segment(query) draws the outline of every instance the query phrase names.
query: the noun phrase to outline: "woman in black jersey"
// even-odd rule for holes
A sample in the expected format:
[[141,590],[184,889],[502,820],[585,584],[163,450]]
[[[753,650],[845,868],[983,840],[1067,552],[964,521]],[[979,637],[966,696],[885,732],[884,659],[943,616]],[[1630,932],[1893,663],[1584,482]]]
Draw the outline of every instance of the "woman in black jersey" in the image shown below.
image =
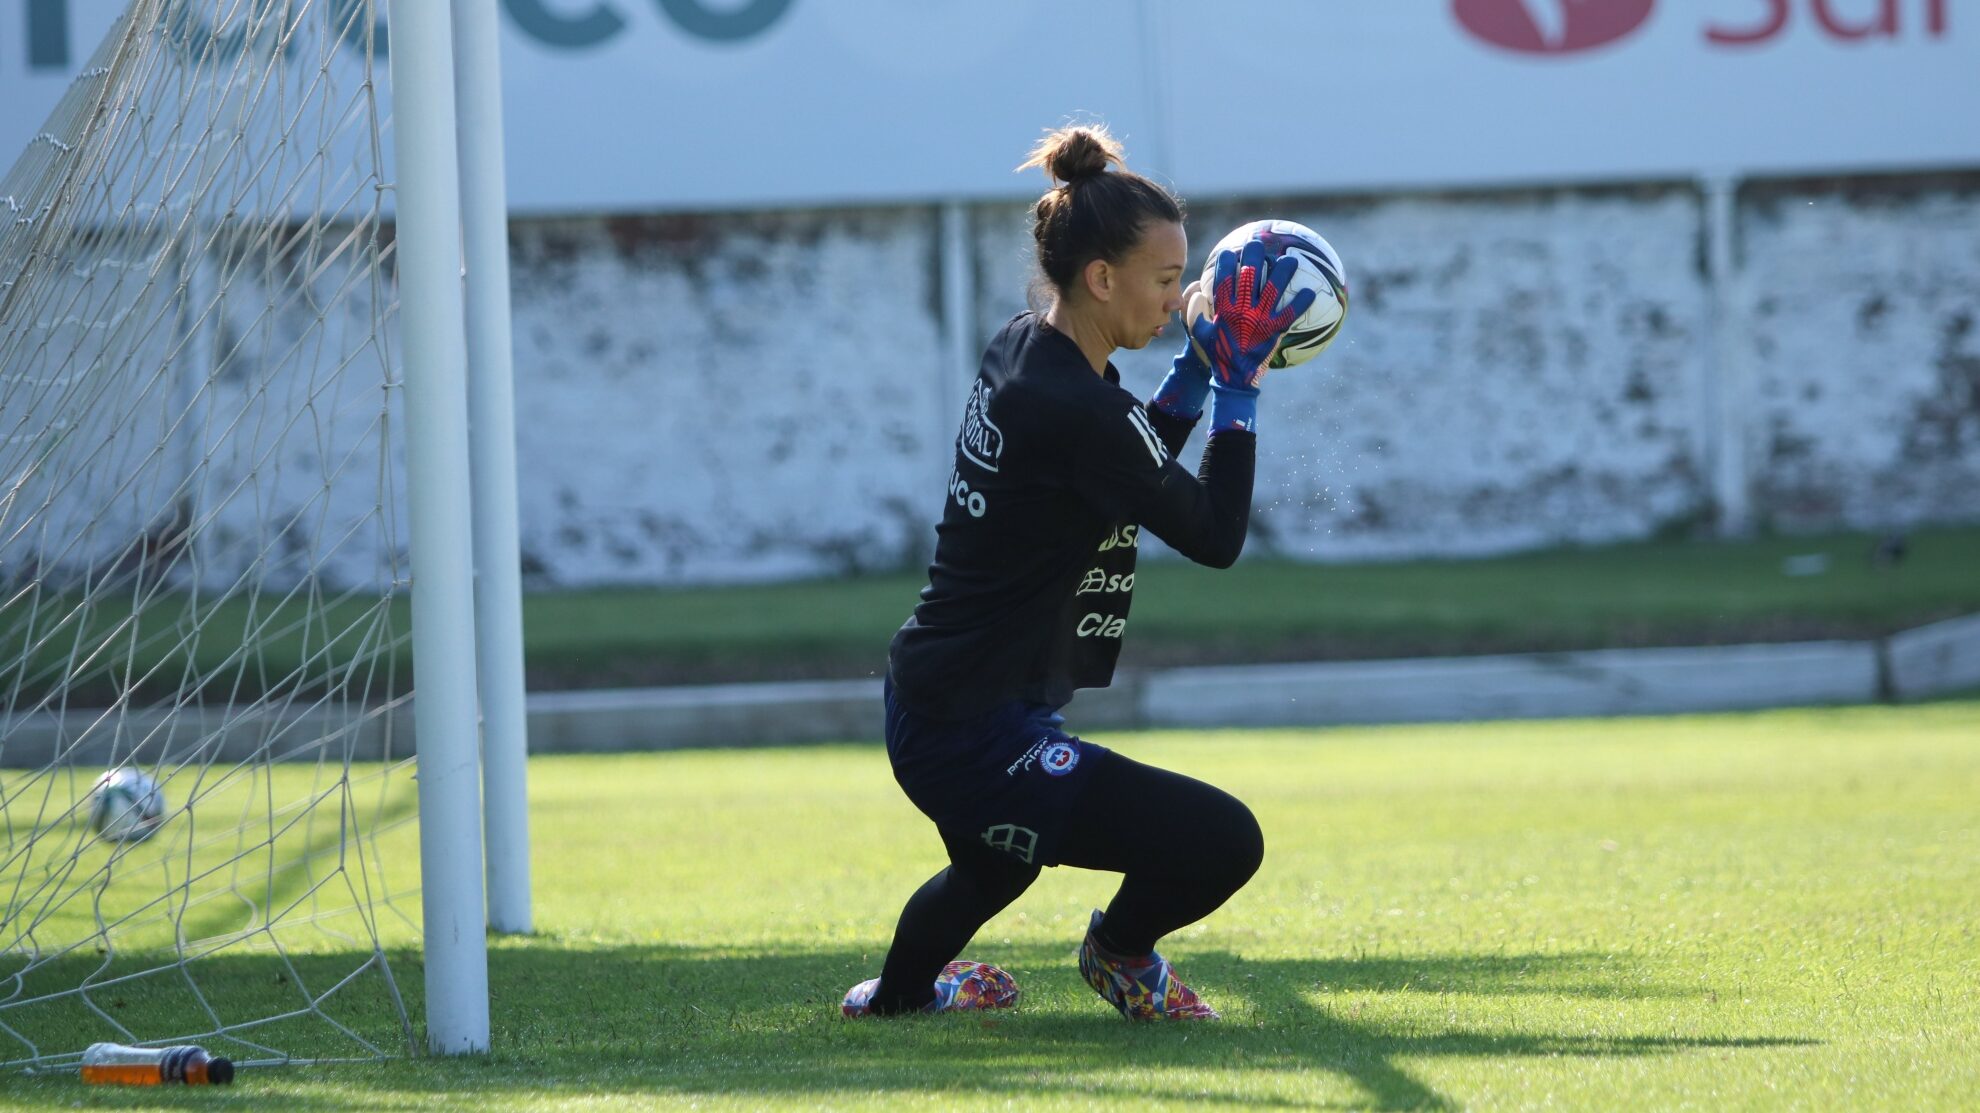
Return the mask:
[[[1196,562],[1228,568],[1243,547],[1252,492],[1258,379],[1281,333],[1311,301],[1311,291],[1279,305],[1296,263],[1271,264],[1259,243],[1219,259],[1211,315],[1200,319],[1147,407],[1123,389],[1109,355],[1148,345],[1182,304],[1187,248],[1179,202],[1161,186],[1124,169],[1118,145],[1100,128],[1067,128],[1046,137],[1023,166],[1041,166],[1056,183],[1033,209],[1037,258],[1054,294],[1046,313],[1020,313],[989,343],[966,407],[928,586],[889,649],[886,742],[897,782],[937,827],[951,862],[909,898],[879,977],[854,986],[841,1006],[847,1016],[1005,1007],[1018,995],[1009,974],[989,964],[953,960],[981,926],[1027,888],[1044,866],[1071,865],[1125,875],[1107,910],[1095,912],[1077,956],[1083,976],[1128,1019],[1216,1019],[1154,949],[1159,938],[1212,912],[1253,875],[1262,858],[1262,835],[1249,809],[1221,789],[1128,759],[1065,732],[1059,710],[1079,688],[1108,685],[1128,622],[1139,536],[1144,528]],[[1174,461],[1209,399],[1211,431],[1198,475]]]

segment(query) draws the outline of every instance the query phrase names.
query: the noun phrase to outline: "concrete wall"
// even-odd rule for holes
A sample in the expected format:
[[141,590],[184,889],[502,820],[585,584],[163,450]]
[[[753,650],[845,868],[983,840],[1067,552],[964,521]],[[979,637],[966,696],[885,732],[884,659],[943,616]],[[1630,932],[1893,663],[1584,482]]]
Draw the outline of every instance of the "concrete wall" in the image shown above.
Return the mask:
[[1980,514],[1980,199],[1970,181],[1959,191],[1927,181],[1874,192],[1849,181],[1761,191],[1744,208],[1740,302],[1750,328],[1745,340],[1753,372],[1748,429],[1756,495],[1766,515],[1786,529],[1819,528],[1838,522],[1877,527]]
[[[1740,196],[1732,367],[1714,367],[1701,197],[1691,186],[1192,205],[1190,239],[1199,256],[1227,227],[1269,212],[1319,227],[1348,260],[1354,303],[1345,335],[1319,362],[1267,380],[1254,548],[1305,560],[1479,554],[1569,542],[1600,542],[1706,528],[1714,516],[1707,466],[1716,450],[1742,453],[1762,525],[1798,530],[1980,519],[1980,177],[1748,185]],[[932,207],[751,215],[521,221],[513,231],[525,564],[543,585],[766,579],[920,564],[941,502],[963,371],[944,361],[940,220]],[[974,309],[969,350],[1025,304],[1031,271],[1026,207],[982,204],[968,211]],[[1153,388],[1177,340],[1116,360],[1137,393]],[[1737,409],[1741,444],[1716,445],[1715,390]]]
[[[1554,193],[1478,198],[1411,198],[1366,203],[1274,202],[1194,206],[1191,212],[1192,247],[1199,256],[1229,228],[1267,212],[1321,229],[1347,261],[1352,301],[1346,332],[1318,361],[1267,378],[1253,550],[1318,559],[1486,553],[1530,546],[1639,537],[1697,513],[1701,498],[1698,432],[1708,298],[1696,271],[1698,201],[1688,190],[1615,194]],[[1021,211],[985,219],[996,231],[978,239],[988,274],[982,285],[986,325],[1022,307],[1009,291],[1022,288],[1028,232]],[[1155,349],[1118,361],[1139,393],[1151,391],[1180,340],[1165,340]]]
[[[1738,207],[1735,278],[1718,307],[1705,271],[1704,200],[1692,186],[1196,203],[1189,218],[1196,259],[1231,226],[1267,213],[1304,221],[1328,234],[1349,265],[1353,307],[1343,336],[1322,359],[1266,381],[1253,553],[1316,560],[1462,555],[1710,530],[1714,463],[1726,452],[1743,465],[1761,527],[1808,530],[1980,519],[1980,174],[1961,177],[1748,184]],[[1027,205],[971,205],[953,238],[936,207],[516,221],[512,226],[522,557],[536,587],[724,582],[920,567],[931,549],[962,398],[982,340],[1025,306],[1031,275]],[[13,568],[64,568],[84,580],[196,522],[187,571],[215,590],[246,578],[288,585],[312,567],[332,587],[360,589],[404,580],[403,417],[390,287],[349,269],[238,264],[224,284],[210,259],[192,278],[197,290],[224,290],[185,346],[161,323],[113,380],[22,407],[23,428],[66,429],[73,454],[24,470],[17,502],[39,516]],[[1117,358],[1129,386],[1145,397],[1181,341],[1175,329],[1150,349]],[[1720,310],[1731,342],[1713,342]],[[149,317],[170,322],[168,298]]]
[[522,539],[526,570],[540,581],[563,585],[775,579],[898,566],[923,546],[942,490],[950,431],[939,420],[941,344],[935,215],[924,209],[727,216],[530,221],[514,225],[513,278]]

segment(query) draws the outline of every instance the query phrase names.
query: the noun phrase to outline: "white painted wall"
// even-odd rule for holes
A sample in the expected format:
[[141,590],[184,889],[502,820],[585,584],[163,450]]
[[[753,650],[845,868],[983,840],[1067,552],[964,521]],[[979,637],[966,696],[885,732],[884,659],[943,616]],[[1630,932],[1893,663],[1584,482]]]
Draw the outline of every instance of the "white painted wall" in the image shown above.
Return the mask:
[[897,565],[923,546],[942,493],[949,436],[937,412],[941,355],[935,216],[921,208],[751,216],[521,222],[514,229],[513,279],[522,544],[528,573],[558,585],[775,579]]
[[[962,390],[945,342],[939,212],[915,207],[516,221],[512,234],[522,545],[533,584],[569,587],[769,580],[923,566],[943,499]],[[1702,200],[1691,186],[1194,204],[1190,215],[1197,256],[1232,225],[1270,213],[1323,229],[1347,259],[1354,302],[1344,336],[1320,361],[1266,380],[1252,555],[1321,560],[1467,555],[1701,530],[1711,523],[1708,292],[1701,262]],[[1736,404],[1760,524],[1793,531],[1980,519],[1980,178],[1753,187],[1741,204],[1736,307],[1749,390]],[[203,388],[190,423],[135,439],[161,450],[154,488],[186,488],[204,525],[195,567],[205,583],[230,582],[259,563],[275,581],[312,566],[334,587],[403,578],[404,521],[378,483],[402,484],[405,429],[395,390],[379,391],[382,372],[398,368],[391,309],[335,270],[314,275],[308,295],[244,272],[183,363]],[[1030,270],[1026,207],[970,206],[971,351],[1024,303]],[[53,503],[44,552],[80,569],[124,551],[148,520],[116,505]],[[327,346],[352,368],[335,388],[301,363],[264,367],[314,328],[327,305]],[[1117,359],[1135,392],[1149,394],[1180,339]],[[179,398],[161,385],[115,412]],[[235,353],[216,376],[199,363],[207,350]],[[65,487],[78,500],[102,484]]]
[[[524,545],[539,581],[564,585],[763,579],[920,564],[932,542],[957,415],[943,411],[958,394],[943,363],[936,213],[918,207],[797,214],[518,222],[515,265]],[[1669,188],[1193,205],[1190,230],[1197,254],[1230,226],[1269,212],[1320,227],[1347,258],[1354,301],[1345,336],[1319,362],[1267,380],[1253,552],[1321,560],[1477,554],[1686,531],[1711,520],[1708,308],[1697,190]],[[1744,420],[1761,523],[1796,530],[1980,518],[1980,188],[1972,181],[1876,188],[1857,200],[1821,185],[1760,190],[1742,204],[1741,286],[1754,388]],[[971,209],[977,300],[973,346],[1024,306],[1030,266],[1025,207],[995,204]],[[1116,360],[1137,393],[1150,392],[1178,341]]]
[[1745,280],[1740,295],[1748,320],[1754,391],[1748,426],[1756,487],[1763,511],[1785,528],[1813,528],[1837,522],[1874,527],[1980,513],[1980,200],[1927,191],[1920,196],[1855,199],[1841,193],[1772,196],[1747,206],[1744,227]]
[[[1704,291],[1696,270],[1698,202],[1689,190],[1670,189],[1648,196],[1551,193],[1489,198],[1417,198],[1361,203],[1301,202],[1195,206],[1191,212],[1192,249],[1198,258],[1229,228],[1269,213],[1321,229],[1347,261],[1352,298],[1348,329],[1320,360],[1267,378],[1261,410],[1262,436],[1253,550],[1320,559],[1483,553],[1536,545],[1641,536],[1694,511],[1700,498],[1696,415],[1704,355]],[[1022,212],[1013,209],[985,221],[985,325],[1019,309],[1027,232]],[[1150,394],[1181,339],[1118,362],[1139,394]]]

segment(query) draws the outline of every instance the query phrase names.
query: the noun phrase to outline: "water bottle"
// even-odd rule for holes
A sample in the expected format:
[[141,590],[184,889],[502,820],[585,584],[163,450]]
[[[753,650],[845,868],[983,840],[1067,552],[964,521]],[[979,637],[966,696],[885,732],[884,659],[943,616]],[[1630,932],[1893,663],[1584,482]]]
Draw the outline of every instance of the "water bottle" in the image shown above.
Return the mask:
[[203,1048],[191,1045],[151,1048],[136,1047],[99,1041],[85,1050],[80,1073],[83,1082],[132,1085],[156,1085],[169,1083],[202,1084],[228,1084],[234,1078],[234,1066],[229,1059],[212,1056]]

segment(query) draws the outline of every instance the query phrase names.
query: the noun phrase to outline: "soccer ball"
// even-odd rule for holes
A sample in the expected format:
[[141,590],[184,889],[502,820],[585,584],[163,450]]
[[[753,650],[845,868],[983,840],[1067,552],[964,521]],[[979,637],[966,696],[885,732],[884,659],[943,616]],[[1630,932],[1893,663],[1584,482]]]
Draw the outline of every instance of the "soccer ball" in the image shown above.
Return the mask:
[[1265,244],[1269,258],[1275,260],[1290,252],[1299,260],[1299,267],[1283,297],[1288,298],[1301,289],[1315,290],[1315,301],[1286,331],[1266,366],[1275,370],[1302,364],[1321,353],[1341,331],[1350,299],[1344,267],[1337,253],[1323,237],[1304,225],[1284,220],[1262,220],[1243,225],[1229,233],[1210,250],[1202,277],[1185,292],[1185,320],[1190,323],[1212,313],[1211,291],[1215,281],[1217,260],[1223,251],[1239,251],[1248,240],[1256,239]]
[[96,782],[89,795],[89,815],[91,827],[101,839],[119,842],[141,841],[154,833],[163,822],[165,807],[162,790],[151,777],[134,768],[122,767],[105,772]]

